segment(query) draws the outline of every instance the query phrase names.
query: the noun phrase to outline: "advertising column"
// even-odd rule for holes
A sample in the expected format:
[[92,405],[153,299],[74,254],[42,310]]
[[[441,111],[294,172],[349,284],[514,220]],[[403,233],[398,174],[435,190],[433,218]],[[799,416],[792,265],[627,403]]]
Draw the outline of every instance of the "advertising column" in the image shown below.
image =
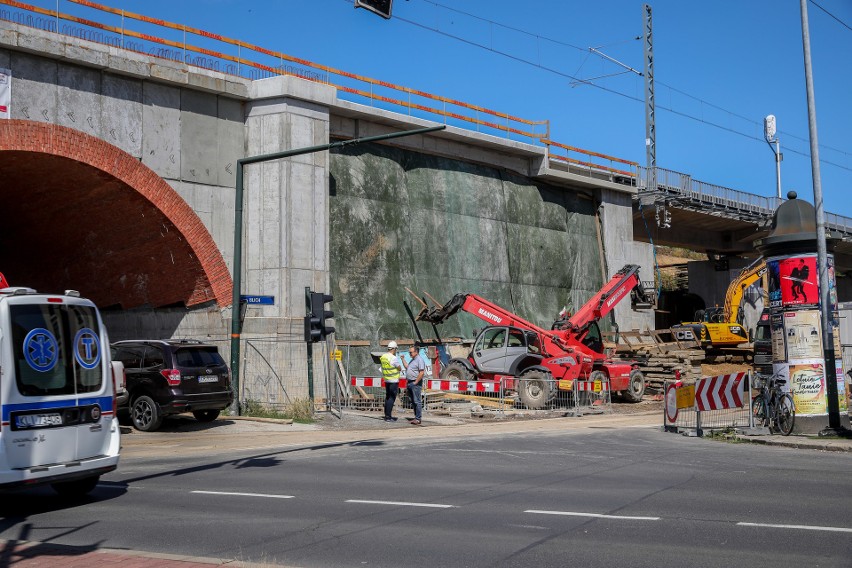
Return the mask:
[[[793,395],[797,417],[812,417],[827,416],[828,410],[825,364],[823,345],[816,253],[801,253],[790,255],[769,257],[767,261],[769,305],[771,314],[773,357],[773,373],[787,381],[786,390]],[[839,354],[840,343],[833,255],[828,255],[829,292],[835,348]],[[841,413],[848,412],[841,357],[836,359],[836,369],[838,400]]]

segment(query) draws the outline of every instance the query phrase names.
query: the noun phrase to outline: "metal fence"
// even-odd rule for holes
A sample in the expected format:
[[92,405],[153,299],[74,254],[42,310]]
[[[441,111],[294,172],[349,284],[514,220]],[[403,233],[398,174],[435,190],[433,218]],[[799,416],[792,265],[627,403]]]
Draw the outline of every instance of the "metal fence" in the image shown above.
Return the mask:
[[590,414],[607,414],[612,413],[611,392],[610,382],[607,378],[597,380],[574,380],[572,386],[571,392],[573,396],[574,404],[574,411],[575,415]]
[[[336,362],[330,358],[334,345],[322,342],[313,344],[313,384],[308,383],[307,345],[302,338],[287,338],[275,337],[243,339],[240,347],[241,357],[237,397],[242,407],[259,405],[269,410],[283,412],[291,405],[297,404],[302,405],[307,404],[313,393],[313,403],[315,410],[339,412],[345,403],[344,398],[349,391],[336,368]],[[224,359],[230,360],[230,340],[204,340],[217,346]]]
[[[483,416],[490,414],[502,417],[509,415],[536,413],[581,416],[585,414],[600,414],[612,412],[610,385],[608,379],[598,380],[574,380],[568,385],[554,379],[505,377],[495,381],[445,381],[427,377],[422,391],[424,412],[432,412],[446,414],[467,414]],[[382,412],[384,407],[385,390],[381,376],[351,376],[349,382],[352,392],[344,398],[346,407],[355,410]],[[413,408],[402,380],[396,405],[400,411]]]

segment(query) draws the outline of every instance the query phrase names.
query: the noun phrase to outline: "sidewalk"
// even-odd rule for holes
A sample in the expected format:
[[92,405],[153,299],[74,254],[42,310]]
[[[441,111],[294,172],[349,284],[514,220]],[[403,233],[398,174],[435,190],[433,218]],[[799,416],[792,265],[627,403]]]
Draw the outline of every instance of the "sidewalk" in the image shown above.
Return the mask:
[[838,438],[821,438],[809,436],[799,436],[763,435],[757,436],[739,435],[737,440],[742,442],[799,449],[806,449],[824,451],[852,452],[852,439]]

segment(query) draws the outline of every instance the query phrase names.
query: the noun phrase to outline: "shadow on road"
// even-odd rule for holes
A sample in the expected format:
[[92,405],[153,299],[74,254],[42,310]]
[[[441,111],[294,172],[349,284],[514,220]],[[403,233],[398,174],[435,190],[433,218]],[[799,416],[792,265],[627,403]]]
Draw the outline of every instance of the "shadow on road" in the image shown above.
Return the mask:
[[125,486],[136,482],[160,478],[187,475],[200,472],[218,469],[224,467],[231,466],[237,469],[253,467],[272,467],[284,463],[278,457],[293,453],[315,451],[343,447],[381,446],[386,443],[381,440],[364,440],[360,441],[327,443],[311,446],[306,446],[264,453],[246,457],[219,461],[211,463],[159,472],[126,479],[116,485]]
[[[95,525],[101,521],[86,521],[76,525],[50,527],[57,532],[48,539],[38,536],[43,542],[31,543],[33,526],[29,518],[45,513],[82,507],[97,502],[102,502],[119,497],[126,492],[126,487],[105,483],[99,483],[96,489],[90,495],[79,497],[67,497],[59,496],[46,486],[23,489],[11,492],[5,492],[0,503],[0,534],[5,541],[0,546],[0,567],[5,567],[36,558],[44,559],[45,565],[50,565],[49,557],[53,556],[60,557],[81,556],[100,548],[104,541],[81,546],[68,546],[56,544],[49,541],[63,538]],[[82,513],[81,519],[91,519],[90,513]],[[17,527],[16,535],[6,534]],[[40,527],[41,536],[45,527]]]

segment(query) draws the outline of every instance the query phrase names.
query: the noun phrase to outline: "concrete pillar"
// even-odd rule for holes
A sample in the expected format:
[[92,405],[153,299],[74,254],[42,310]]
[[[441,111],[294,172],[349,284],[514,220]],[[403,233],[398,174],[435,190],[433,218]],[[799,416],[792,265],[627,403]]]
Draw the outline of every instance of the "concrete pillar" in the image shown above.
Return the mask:
[[[310,154],[248,166],[245,174],[244,237],[244,295],[274,295],[275,305],[251,307],[245,321],[244,334],[301,333],[301,320],[294,322],[305,315],[304,288],[308,286],[317,291],[329,291],[329,250],[328,246],[329,206],[328,200],[329,160],[328,151]],[[246,109],[247,157],[324,144],[329,142],[329,106],[335,98],[335,90],[331,87],[292,77],[275,77],[254,82]]]
[[[643,282],[654,282],[654,269],[652,248],[649,244],[633,241],[632,199],[631,195],[613,190],[602,189],[600,193],[601,206],[600,210],[603,247],[605,252],[605,267],[606,273],[604,281],[608,280],[626,264],[640,264],[640,277]],[[628,300],[619,304],[615,310],[615,320],[619,326],[620,330],[627,331],[634,329],[655,329],[653,310],[633,311]],[[647,290],[648,294],[655,295],[653,288]]]

